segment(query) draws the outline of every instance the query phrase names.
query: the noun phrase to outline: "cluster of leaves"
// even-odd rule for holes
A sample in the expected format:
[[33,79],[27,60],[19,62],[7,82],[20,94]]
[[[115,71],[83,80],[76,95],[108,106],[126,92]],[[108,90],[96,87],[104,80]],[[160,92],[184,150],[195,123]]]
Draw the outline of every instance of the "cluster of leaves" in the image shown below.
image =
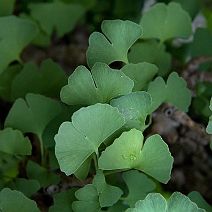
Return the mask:
[[[28,9],[17,17],[11,15],[15,1],[11,0],[1,6],[0,2],[0,27],[5,30],[0,30],[0,52],[2,56],[0,60],[0,97],[13,104],[4,122],[4,127],[0,132],[0,175],[0,185],[2,189],[0,193],[0,210],[7,212],[12,211],[39,211],[35,202],[30,199],[44,188],[62,183],[64,176],[58,169],[68,175],[72,175],[81,180],[92,178],[92,182],[79,189],[69,189],[54,195],[54,203],[48,211],[101,211],[105,210],[110,211],[210,211],[211,207],[202,198],[199,193],[190,193],[189,198],[177,192],[170,195],[162,191],[167,200],[159,193],[150,193],[159,191],[158,183],[165,183],[169,182],[173,162],[173,158],[165,141],[157,134],[144,138],[144,130],[148,128],[151,123],[151,114],[164,102],[170,103],[186,113],[191,103],[191,93],[183,79],[175,72],[170,71],[172,54],[166,48],[175,38],[187,38],[192,35],[191,19],[188,13],[176,2],[156,4],[143,14],[138,25],[132,21],[112,20],[103,21],[101,27],[102,33],[94,32],[90,35],[87,53],[87,67],[79,66],[68,78],[60,67],[51,60],[46,60],[39,66],[32,63],[9,65],[13,60],[21,63],[20,54],[25,46],[31,43],[41,46],[47,46],[54,31],[59,38],[73,29],[77,22],[91,6],[87,1],[83,1],[79,4],[75,1],[70,0],[34,3],[27,4]],[[191,57],[204,54],[197,43],[196,37],[191,45]],[[113,62],[121,62],[123,66],[119,69],[110,68]],[[206,132],[212,133],[211,116]],[[40,158],[34,158],[39,153]]]

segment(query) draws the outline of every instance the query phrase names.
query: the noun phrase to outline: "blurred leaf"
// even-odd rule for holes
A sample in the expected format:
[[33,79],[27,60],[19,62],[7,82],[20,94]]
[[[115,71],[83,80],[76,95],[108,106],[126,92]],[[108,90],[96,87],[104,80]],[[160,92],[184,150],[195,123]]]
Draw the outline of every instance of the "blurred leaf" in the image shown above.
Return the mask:
[[197,15],[201,8],[201,1],[199,0],[185,0],[187,1],[183,0],[173,0],[173,2],[179,3],[185,11],[186,11],[190,14],[191,18],[193,18]]
[[33,179],[38,181],[39,182],[41,187],[46,187],[53,184],[58,184],[60,180],[60,177],[54,173],[49,171],[45,168],[34,162],[29,160],[27,164],[26,171],[27,172],[27,176],[29,179]]
[[194,35],[194,39],[192,43],[191,44],[190,48],[191,56],[193,57],[197,57],[202,56],[200,57],[207,56],[205,57],[210,56],[208,57],[212,56],[212,41],[211,43],[212,37],[212,32],[207,29],[202,28],[198,28],[195,33]]
[[17,64],[19,65],[13,65],[6,68],[0,75],[0,96],[3,100],[8,101],[12,101],[11,96],[11,86],[14,79],[16,75],[20,72],[21,68],[21,65]]
[[207,203],[199,192],[195,191],[191,192],[188,194],[188,198],[189,197],[191,201],[196,203],[198,207],[205,209],[207,212],[212,212],[212,206],[211,206]]
[[103,63],[96,63],[91,70],[91,73],[85,66],[79,66],[69,78],[68,81],[68,85],[64,86],[61,91],[61,100],[65,103],[71,105],[89,105],[97,103],[107,103],[113,98],[122,95],[127,94],[131,92],[134,84],[133,81],[124,74],[118,70],[112,69],[107,65]]
[[124,74],[134,81],[134,86],[133,91],[139,91],[145,88],[145,87],[152,79],[156,74],[158,72],[158,68],[154,64],[143,62],[142,63],[132,64],[128,64],[124,66],[121,70]]
[[8,154],[15,155],[31,155],[32,146],[31,145],[30,140],[26,137],[18,130],[14,130],[11,128],[5,128],[5,129],[0,131],[0,151]]
[[36,94],[27,94],[25,100],[21,98],[17,99],[10,110],[8,114],[5,122],[5,126],[15,128],[20,130],[24,133],[29,132],[34,133],[40,137],[41,137],[44,130],[48,123],[61,112],[61,107],[60,103],[52,99]]
[[34,93],[41,94],[46,96],[55,97],[59,97],[60,90],[63,85],[65,85],[67,78],[64,72],[58,64],[54,62],[50,59],[47,59],[41,63],[41,66],[39,67],[32,63],[28,63],[24,65],[24,67],[19,74],[16,75],[12,83],[11,89],[11,93],[12,99],[15,99],[20,97],[24,98],[27,93]]
[[13,11],[15,3],[15,0],[1,0],[0,3],[0,16],[4,16],[11,15]]
[[61,37],[65,34],[73,30],[76,25],[76,24],[84,14],[85,10],[84,9],[81,5],[75,4],[70,4],[64,3],[60,1],[55,0],[54,2],[38,3],[29,5],[29,9],[31,10],[31,15],[40,25],[43,31],[47,33],[49,35],[51,35],[54,30],[56,30],[59,37]]
[[117,61],[121,61],[128,64],[128,59],[127,55],[128,51],[133,44],[141,37],[141,27],[137,24],[133,22],[129,21],[115,20],[108,20],[102,22],[101,29],[104,34],[97,32],[92,33],[89,39],[89,46],[87,52],[87,60],[89,67],[93,67],[96,62],[103,62],[109,65],[113,62]]
[[180,109],[186,112],[187,112],[191,102],[191,94],[190,90],[186,87],[186,83],[184,79],[180,77],[179,76],[176,72],[172,72],[169,76],[166,84],[162,77],[157,77],[154,81],[150,82],[148,90],[152,98],[152,111],[156,110],[163,102],[171,103]]
[[4,17],[0,17],[0,28],[2,29],[0,32],[0,56],[1,54],[0,61],[0,73],[6,69],[9,64],[10,63],[15,60],[20,60],[19,56],[24,47],[26,47],[33,39],[36,36],[37,32],[37,28],[35,24],[31,21],[29,20],[23,19],[13,16],[8,16]]
[[24,196],[21,192],[13,190],[6,188],[4,188],[0,193],[0,208],[2,212],[15,212],[19,211],[24,212],[38,212],[40,211],[37,206],[35,202],[36,201],[31,200]]
[[16,178],[15,180],[11,182],[8,186],[12,189],[20,191],[25,195],[28,197],[30,197],[34,194],[40,189],[40,185],[38,181],[36,180],[21,178]]
[[60,127],[57,135],[55,136],[56,146],[55,152],[60,166],[61,171],[65,172],[66,175],[70,175],[77,171],[84,162],[94,153],[98,154],[98,148],[105,140],[119,129],[125,124],[124,119],[117,109],[111,106],[106,104],[101,104],[99,103],[94,105],[82,108],[73,114],[72,118],[72,122],[64,122]]
[[131,49],[129,53],[129,62],[132,63],[146,62],[154,64],[159,68],[158,73],[158,75],[164,76],[165,75],[168,73],[171,65],[171,56],[167,51],[166,53],[165,47],[163,44],[159,44],[157,41],[153,40],[147,40],[149,41],[145,41],[138,43],[136,43]]
[[144,200],[140,200],[135,204],[135,208],[132,209],[132,208],[126,210],[126,212],[136,212],[140,211],[145,212],[167,212],[171,211],[176,212],[204,212],[205,210],[198,208],[196,204],[192,202],[189,198],[182,194],[178,192],[174,192],[167,202],[161,194],[157,193],[154,193],[148,194],[146,198]]
[[75,196],[74,196],[76,189],[68,189],[70,190],[59,192],[61,193],[57,193],[54,197],[54,202],[53,206],[50,207],[49,212],[60,212],[58,211],[65,212],[73,212],[72,207],[72,203],[75,199]]
[[181,8],[180,4],[179,4],[172,2],[167,5],[160,3],[156,4],[145,13],[144,14],[141,19],[140,24],[143,28],[144,32],[143,37],[144,39],[149,38],[156,38],[160,40],[160,42],[163,42],[169,39],[175,38],[178,37],[186,38],[190,36],[192,32],[191,22],[191,18],[189,17],[188,13]]
[[152,113],[151,112],[152,100],[150,95],[146,92],[139,91],[137,92],[133,92],[129,94],[112,100],[110,103],[113,107],[117,107],[120,113],[122,113],[124,117],[126,122],[125,126],[128,130],[129,129],[135,128],[142,131],[147,127],[149,123],[146,123],[147,116]]
[[131,129],[131,130],[127,132],[123,132],[121,136],[115,140],[113,144],[106,148],[102,153],[100,157],[98,162],[99,168],[103,170],[136,169],[142,171],[147,174],[153,177],[159,181],[163,183],[167,183],[170,178],[171,170],[173,162],[173,158],[170,153],[167,145],[162,139],[159,135],[154,135],[148,138],[143,146],[143,142],[144,138],[141,132],[135,129]]
[[12,180],[13,178],[17,177],[17,176],[19,172],[19,160],[16,158],[8,154],[1,152],[0,157],[0,183],[5,184]]
[[131,207],[133,207],[138,200],[141,200],[145,198],[147,194],[151,192],[156,188],[156,184],[149,178],[144,174],[136,170],[132,170],[130,171],[124,172],[122,175],[122,177],[127,185],[129,193],[128,193],[127,197],[124,198],[124,203],[130,206]]

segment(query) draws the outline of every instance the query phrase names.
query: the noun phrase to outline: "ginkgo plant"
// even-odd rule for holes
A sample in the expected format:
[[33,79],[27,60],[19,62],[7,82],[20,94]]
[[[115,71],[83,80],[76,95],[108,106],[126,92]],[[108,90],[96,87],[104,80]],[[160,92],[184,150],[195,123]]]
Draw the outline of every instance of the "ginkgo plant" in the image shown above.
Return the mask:
[[[0,98],[13,103],[4,122],[4,129],[0,130],[0,188],[0,211],[7,212],[24,211],[39,211],[35,201],[30,199],[37,193],[50,191],[52,186],[57,185],[58,191],[53,197],[53,202],[49,208],[49,212],[66,211],[83,212],[81,211],[96,212],[104,211],[113,212],[153,212],[157,211],[162,212],[176,211],[191,212],[211,211],[211,206],[206,203],[199,193],[191,193],[187,196],[177,191],[172,194],[163,190],[161,184],[166,184],[170,180],[174,159],[164,138],[160,134],[147,135],[146,131],[151,124],[153,113],[164,103],[172,104],[181,111],[188,112],[192,99],[192,94],[183,78],[176,72],[170,71],[172,55],[167,49],[167,43],[177,38],[189,38],[192,34],[191,18],[187,12],[177,3],[172,2],[167,5],[163,3],[156,4],[143,14],[138,24],[128,20],[104,20],[101,25],[101,32],[93,32],[89,38],[89,45],[86,53],[87,65],[79,65],[68,78],[65,73],[56,63],[48,59],[43,61],[39,66],[32,63],[18,64],[9,64],[15,61],[20,61],[20,54],[23,48],[31,42],[40,46],[47,46],[54,31],[59,38],[72,30],[80,18],[90,6],[85,0],[80,6],[73,1],[57,0],[50,2],[32,3],[28,4],[28,13],[23,14],[19,17],[12,16],[0,17],[0,24],[5,30],[0,32],[0,66]],[[63,186],[63,183],[70,180],[82,182],[76,186]],[[212,122],[210,118],[207,128],[208,133],[212,134]],[[11,15],[10,9],[5,7],[1,14]],[[196,54],[196,48],[193,44],[192,54]],[[24,174],[20,173],[19,167],[24,167]],[[34,159],[33,150],[40,156]],[[13,34],[17,34],[17,38],[19,42],[15,42]],[[212,100],[209,108],[212,110]],[[118,61],[119,65],[113,66]],[[9,31],[12,27],[13,33]]]

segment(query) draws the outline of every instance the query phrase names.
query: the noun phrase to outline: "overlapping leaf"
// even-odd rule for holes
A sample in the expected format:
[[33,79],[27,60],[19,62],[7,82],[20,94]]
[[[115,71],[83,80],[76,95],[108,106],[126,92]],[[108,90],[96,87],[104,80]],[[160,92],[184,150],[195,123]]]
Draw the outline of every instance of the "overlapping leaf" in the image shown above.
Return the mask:
[[185,38],[191,35],[192,31],[191,24],[191,19],[187,12],[183,10],[179,4],[172,2],[167,5],[163,3],[159,3],[153,6],[150,10],[145,13],[141,19],[140,24],[143,28],[144,34],[143,33],[143,38],[156,38],[163,42],[169,39],[177,37],[181,37]]
[[60,127],[58,133],[55,137],[56,145],[56,156],[60,165],[61,170],[67,174],[65,175],[70,175],[76,172],[85,161],[94,153],[98,154],[98,147],[111,135],[125,124],[124,119],[117,109],[111,106],[106,104],[101,104],[100,103],[84,108],[82,108],[73,114],[72,118],[72,122],[64,122]]
[[171,64],[171,56],[165,49],[165,45],[163,44],[159,44],[157,41],[153,40],[146,40],[148,41],[143,41],[139,43],[137,43],[132,47],[130,52],[129,53],[129,62],[134,63],[144,62],[148,62],[154,64],[159,68],[158,73],[159,75],[163,76],[167,74],[170,68]]
[[21,192],[28,197],[30,197],[38,191],[41,187],[38,181],[37,180],[21,178],[17,178],[9,184],[9,187],[12,189],[17,190]]
[[212,32],[210,30],[202,28],[198,28],[195,33],[193,42],[189,45],[191,46],[190,49],[192,57],[201,57],[203,56],[208,57],[212,56],[212,41],[211,43],[212,37]]
[[41,187],[46,187],[52,184],[56,184],[59,183],[60,177],[54,173],[47,170],[47,169],[32,161],[28,161],[26,169],[27,175],[29,179],[33,179],[38,181],[39,182]]
[[120,71],[111,68],[107,65],[103,63],[96,63],[91,70],[91,73],[85,66],[79,66],[72,75],[68,78],[68,85],[64,86],[61,91],[61,98],[64,103],[71,105],[89,105],[94,104],[99,102],[102,103],[107,103],[113,98],[118,96],[127,94],[131,92],[134,84],[132,80]]
[[39,212],[39,210],[35,202],[34,201],[29,199],[20,192],[6,188],[4,188],[0,193],[0,207],[1,211],[6,212],[15,212],[19,211],[24,212]]
[[43,31],[50,36],[54,30],[56,30],[59,37],[61,37],[66,33],[71,31],[79,20],[84,14],[85,10],[84,9],[81,5],[77,4],[67,4],[57,0],[53,1],[55,2],[38,3],[34,4],[30,4],[29,6],[31,13],[32,18],[36,20],[40,25]]
[[33,40],[37,33],[37,27],[32,21],[23,19],[13,16],[8,16],[4,17],[0,17],[0,29],[1,27],[0,36],[0,56],[1,54],[0,61],[0,73],[4,71],[4,70],[8,65],[10,63],[15,60],[20,60],[19,56],[24,47],[25,47]]
[[117,107],[120,112],[121,113],[122,113],[125,118],[126,123],[125,127],[128,129],[134,128],[138,129],[142,131],[147,127],[149,123],[146,123],[147,116],[151,113],[152,104],[152,100],[150,95],[146,92],[142,92],[137,91],[139,92],[133,92],[129,94],[112,100],[110,103],[113,107]]
[[78,190],[75,194],[77,198],[80,201],[75,201],[72,206],[74,210],[74,211],[79,212],[85,210],[91,212],[96,211],[100,211],[100,209],[104,207],[108,207],[114,205],[120,198],[123,193],[121,189],[117,187],[113,186],[110,185],[106,183],[105,178],[102,172],[97,172],[97,174],[94,178],[92,184],[89,184],[82,188]]
[[15,4],[15,0],[1,0],[0,3],[0,16],[4,16],[11,15],[13,11]]
[[49,212],[59,212],[57,211],[66,212],[73,212],[72,207],[72,203],[75,199],[74,192],[75,194],[76,189],[68,189],[70,190],[59,192],[61,193],[57,193],[54,197],[54,205],[50,207]]
[[100,169],[105,170],[128,169],[136,169],[142,171],[147,174],[153,177],[159,181],[165,183],[167,183],[170,177],[171,170],[173,162],[173,159],[170,153],[167,145],[162,139],[159,135],[154,135],[148,138],[143,146],[143,136],[141,132],[135,129],[123,133],[120,137],[115,140],[113,144],[106,148],[106,150],[102,152],[98,162]]
[[124,66],[121,70],[124,74],[134,81],[134,86],[133,91],[139,91],[145,88],[145,87],[152,79],[156,74],[158,72],[158,68],[154,64],[143,62],[142,63],[132,64],[128,64]]
[[175,71],[168,76],[167,83],[160,77],[158,77],[153,81],[149,84],[148,91],[149,92],[152,98],[152,111],[153,111],[159,107],[163,102],[171,103],[180,109],[186,112],[187,112],[191,102],[191,94],[190,90],[186,87],[186,83],[184,79],[180,77],[179,76]]
[[20,98],[20,97],[24,98],[27,93],[34,93],[41,94],[47,96],[54,97],[58,97],[61,87],[65,85],[67,77],[66,76],[64,72],[60,67],[60,66],[52,61],[52,60],[49,59],[42,62],[40,68],[36,66],[36,65],[32,63],[28,63],[24,65],[24,67],[19,74],[16,75],[12,82],[11,89],[11,93],[12,99]]
[[22,134],[19,130],[14,130],[10,128],[5,128],[5,129],[0,131],[0,152],[2,152],[13,155],[30,155],[31,153],[32,147],[29,139]]
[[140,211],[145,212],[157,212],[155,211],[162,212],[168,212],[172,211],[177,212],[205,212],[205,210],[203,209],[198,208],[198,206],[189,199],[189,198],[182,194],[178,192],[176,192],[172,194],[168,201],[160,194],[158,193],[154,193],[148,194],[146,198],[144,200],[140,200],[135,204],[135,208],[127,209],[126,212],[136,212]]
[[89,46],[87,52],[87,61],[90,68],[97,62],[103,62],[109,64],[115,61],[121,61],[128,64],[128,59],[127,55],[128,51],[133,44],[141,37],[141,27],[137,24],[130,21],[114,20],[108,20],[102,22],[101,29],[104,34],[97,32],[92,33],[89,39]]
[[144,174],[136,170],[129,170],[131,171],[124,172],[122,175],[122,177],[127,185],[129,191],[128,195],[124,198],[124,203],[130,206],[131,207],[133,207],[138,200],[141,200],[145,198],[147,194],[151,192],[156,188],[156,184],[149,178]]
[[[206,129],[207,133],[212,134],[212,114],[209,118],[209,121]],[[210,104],[210,109],[212,112],[212,99],[211,97]]]

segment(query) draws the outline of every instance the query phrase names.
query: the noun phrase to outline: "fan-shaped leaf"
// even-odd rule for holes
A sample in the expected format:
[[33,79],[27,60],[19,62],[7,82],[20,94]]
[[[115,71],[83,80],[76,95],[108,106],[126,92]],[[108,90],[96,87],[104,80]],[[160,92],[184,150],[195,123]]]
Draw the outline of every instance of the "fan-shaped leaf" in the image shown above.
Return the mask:
[[140,200],[135,204],[135,208],[133,209],[127,209],[126,212],[141,212],[139,211],[146,212],[157,212],[155,211],[162,212],[171,212],[169,211],[178,212],[204,212],[205,210],[198,208],[196,204],[192,202],[189,198],[182,194],[178,192],[174,192],[176,193],[173,193],[169,200],[167,202],[166,200],[162,195],[158,193],[154,193],[148,194],[146,198],[144,200]]
[[7,67],[9,63],[15,60],[20,60],[19,55],[24,47],[26,47],[33,39],[36,35],[37,33],[37,29],[36,25],[32,21],[23,19],[13,16],[8,16],[4,17],[0,17],[0,28],[2,29],[0,32],[0,53],[1,57],[0,58],[0,74]]
[[102,22],[101,29],[104,34],[97,32],[92,33],[89,39],[89,46],[87,52],[87,59],[89,67],[91,67],[97,62],[103,62],[109,64],[115,61],[121,61],[128,64],[128,59],[127,55],[128,51],[133,44],[141,37],[141,27],[137,24],[130,21],[114,20],[108,20]]
[[103,170],[126,169],[135,169],[140,170],[149,175],[153,177],[159,181],[165,183],[169,180],[172,166],[173,162],[173,159],[166,144],[159,135],[154,135],[148,138],[143,147],[143,136],[141,132],[135,129],[123,133],[120,137],[115,140],[113,144],[106,148],[106,150],[102,152],[102,154],[99,159],[99,168]]
[[133,81],[120,71],[111,68],[107,65],[102,63],[96,63],[90,72],[87,68],[83,66],[79,66],[72,75],[68,78],[68,85],[64,86],[61,91],[61,98],[64,103],[71,105],[89,105],[94,104],[99,102],[102,103],[107,103],[113,98],[118,96],[127,94],[131,92],[134,84]]
[[61,37],[66,33],[72,30],[75,26],[77,22],[83,15],[85,11],[83,7],[81,5],[75,4],[67,4],[60,1],[55,0],[54,2],[51,2],[31,4],[29,6],[31,13],[32,18],[39,22],[40,25],[43,31],[47,33],[49,35],[51,35],[54,29],[55,30],[56,28],[57,34],[60,38]]
[[129,62],[131,63],[148,62],[154,64],[159,68],[158,73],[159,75],[163,76],[167,74],[170,68],[171,64],[171,56],[165,49],[165,45],[161,44],[154,40],[146,40],[148,41],[143,41],[139,43],[137,43],[132,47],[130,52],[129,53]]
[[39,210],[36,204],[33,200],[31,200],[24,196],[21,192],[13,190],[6,188],[4,188],[0,193],[0,207],[1,211],[6,212],[15,212],[19,211],[26,212],[39,212]]
[[186,112],[187,112],[191,102],[191,94],[190,90],[186,87],[186,83],[183,78],[179,77],[177,73],[175,72],[174,72],[170,74],[168,78],[167,83],[160,77],[158,77],[153,81],[149,84],[148,93],[150,93],[150,94],[152,98],[152,111],[153,111],[160,106],[163,102],[171,103],[176,106],[180,109]]
[[145,88],[145,87],[149,82],[155,76],[158,71],[158,69],[156,65],[150,63],[142,62],[143,63],[132,64],[128,64],[124,66],[121,70],[121,71],[131,79],[134,81],[134,86],[133,91],[139,91]]
[[124,119],[117,109],[110,106],[106,104],[98,104],[100,103],[84,108],[82,108],[73,114],[72,118],[72,122],[64,122],[60,127],[58,133],[55,137],[56,145],[56,156],[60,165],[61,170],[68,175],[70,175],[77,171],[84,162],[94,153],[98,154],[98,147],[111,135],[125,124]]
[[14,130],[10,128],[5,128],[4,130],[0,131],[0,151],[8,154],[15,155],[30,155],[31,153],[32,147],[29,139],[22,134],[19,130]]
[[159,3],[154,5],[150,10],[145,13],[141,19],[140,23],[143,28],[144,32],[143,38],[158,38],[162,42],[169,39],[177,37],[181,37],[185,38],[191,35],[192,31],[191,24],[191,19],[187,12],[182,9],[180,5],[180,4],[172,2],[167,5],[163,3]]
[[147,116],[151,113],[152,102],[151,97],[147,92],[143,92],[139,91],[141,92],[134,92],[124,96],[114,99],[110,102],[111,105],[118,108],[118,109],[123,115],[125,117],[126,123],[125,127],[128,129],[134,128],[138,129],[142,131],[147,127],[149,123],[146,124],[146,120]]

